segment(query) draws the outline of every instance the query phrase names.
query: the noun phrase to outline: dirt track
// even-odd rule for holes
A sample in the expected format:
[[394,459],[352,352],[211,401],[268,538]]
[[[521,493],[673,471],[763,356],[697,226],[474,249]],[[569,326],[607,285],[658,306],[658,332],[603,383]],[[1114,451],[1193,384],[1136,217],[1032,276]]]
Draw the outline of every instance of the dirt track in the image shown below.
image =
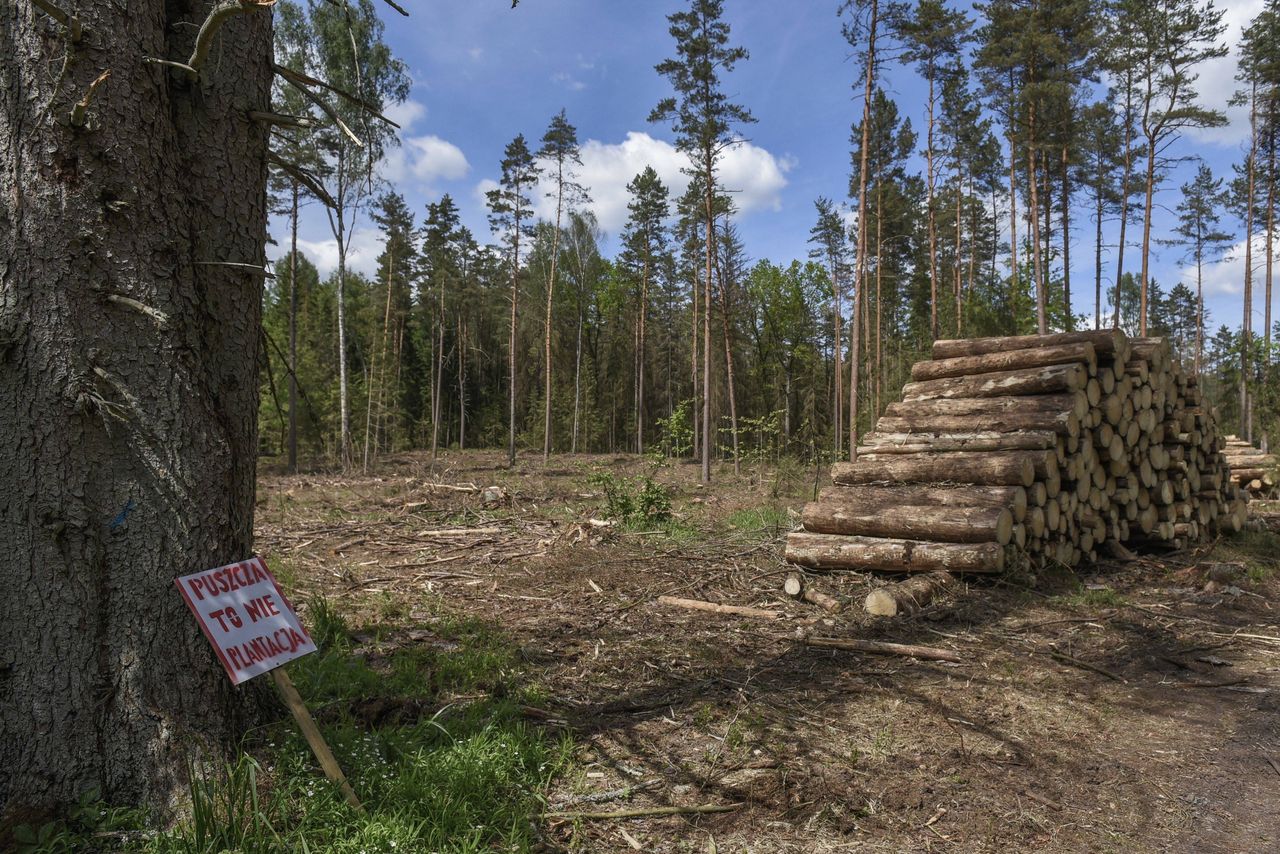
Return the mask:
[[[547,470],[532,455],[507,471],[496,453],[447,454],[434,468],[420,455],[389,461],[375,476],[264,476],[259,494],[259,549],[289,567],[300,599],[322,592],[336,601],[354,625],[384,620],[413,629],[415,617],[438,609],[485,618],[520,644],[527,680],[547,698],[531,715],[576,740],[578,765],[549,796],[552,808],[611,810],[669,804],[741,804],[729,813],[617,821],[551,821],[549,843],[576,852],[631,850],[623,831],[648,851],[955,851],[1269,852],[1280,849],[1280,617],[1274,608],[1280,537],[1256,532],[1206,553],[1177,553],[1070,577],[1040,578],[1035,590],[982,580],[909,620],[872,622],[857,607],[872,580],[853,574],[815,578],[815,584],[854,603],[834,618],[782,596],[779,513],[744,522],[759,507],[799,509],[813,487],[813,471],[720,472],[712,489],[699,488],[693,466],[661,467],[653,477],[670,488],[679,525],[655,533],[600,526],[602,498],[588,477],[599,470],[634,475],[650,467],[637,457],[564,457]],[[798,631],[943,646],[964,656],[962,665],[811,649],[796,641]],[[663,594],[782,610],[782,620],[754,620],[673,609],[654,603]],[[1202,592],[1206,561],[1247,561],[1252,577],[1224,591]],[[506,497],[487,504],[478,487],[501,486]]]

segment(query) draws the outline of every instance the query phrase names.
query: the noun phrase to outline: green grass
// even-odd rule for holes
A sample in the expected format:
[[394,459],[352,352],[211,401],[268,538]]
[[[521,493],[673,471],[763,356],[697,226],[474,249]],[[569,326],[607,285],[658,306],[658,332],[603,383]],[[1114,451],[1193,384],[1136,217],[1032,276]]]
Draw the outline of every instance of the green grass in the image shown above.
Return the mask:
[[1260,583],[1280,572],[1280,536],[1270,532],[1245,530],[1224,538],[1212,554],[1212,560],[1227,562],[1239,561],[1245,564],[1247,577],[1251,583]]
[[788,509],[782,506],[765,505],[760,507],[736,511],[725,518],[725,524],[743,539],[774,539],[791,530],[792,524]]
[[[119,837],[120,849],[151,854],[218,854],[225,852],[445,852],[531,851],[539,844],[538,817],[545,808],[543,795],[553,778],[569,767],[571,746],[567,740],[551,738],[522,719],[520,706],[536,699],[536,690],[521,683],[514,646],[482,621],[439,616],[425,627],[429,639],[408,640],[386,627],[371,629],[359,655],[341,615],[323,600],[311,603],[307,615],[320,651],[288,665],[291,677],[320,722],[327,741],[368,813],[353,810],[321,773],[308,746],[288,717],[259,733],[234,764],[193,772],[186,815],[174,828],[158,835],[135,833]],[[67,852],[92,849],[93,832],[143,829],[142,814],[108,809],[93,798],[63,821],[26,831],[22,852]],[[352,714],[352,702],[369,700],[412,701],[431,712],[402,724],[371,728]]]
[[1071,607],[1104,608],[1111,608],[1123,606],[1127,600],[1112,588],[1098,588],[1096,589],[1080,589],[1072,593],[1051,597],[1050,602]]

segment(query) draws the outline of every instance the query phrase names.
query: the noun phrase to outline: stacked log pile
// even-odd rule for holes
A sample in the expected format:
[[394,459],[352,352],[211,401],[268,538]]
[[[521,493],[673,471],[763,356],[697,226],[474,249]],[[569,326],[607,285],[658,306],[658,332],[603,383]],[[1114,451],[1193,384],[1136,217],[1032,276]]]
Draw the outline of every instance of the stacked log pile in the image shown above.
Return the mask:
[[1231,471],[1232,480],[1255,497],[1265,497],[1275,492],[1277,481],[1277,460],[1275,455],[1266,453],[1254,447],[1248,442],[1233,435],[1227,435],[1223,452]]
[[891,404],[857,451],[855,461],[833,466],[833,482],[802,512],[803,529],[788,536],[786,559],[810,568],[915,571],[995,572],[1095,560],[1107,544],[1184,546],[1220,530],[1240,530],[1247,514],[1243,496],[1230,474],[1213,413],[1203,403],[1195,378],[1180,370],[1163,339],[1127,337],[1118,331],[936,341],[932,360],[915,363],[900,402]]

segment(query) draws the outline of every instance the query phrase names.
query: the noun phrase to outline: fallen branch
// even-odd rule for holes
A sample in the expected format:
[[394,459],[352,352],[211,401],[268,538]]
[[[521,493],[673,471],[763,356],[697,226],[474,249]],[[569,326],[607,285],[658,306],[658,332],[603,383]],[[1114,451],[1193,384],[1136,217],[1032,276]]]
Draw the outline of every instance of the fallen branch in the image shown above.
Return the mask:
[[1126,680],[1120,676],[1106,669],[1066,654],[1056,650],[1049,650],[1048,654],[1055,659],[1098,674],[1117,682],[1127,684]]
[[966,660],[957,653],[944,649],[914,645],[846,638],[818,637],[808,637],[804,642],[807,646],[826,649],[836,649],[903,656],[926,660],[946,661],[956,663],[962,663]]
[[818,606],[832,613],[842,610],[843,602],[835,597],[821,592],[804,583],[804,579],[798,574],[794,573],[789,575],[784,582],[784,592],[789,596]]
[[656,601],[660,604],[692,610],[702,611],[720,614],[771,619],[777,619],[782,616],[782,612],[751,607],[743,606],[726,605],[704,601],[667,596],[659,596]]
[[737,810],[742,804],[718,805],[709,804],[696,806],[670,806],[622,810],[611,812],[554,812],[543,814],[545,819],[589,820],[610,820],[643,817],[694,814],[722,813]]

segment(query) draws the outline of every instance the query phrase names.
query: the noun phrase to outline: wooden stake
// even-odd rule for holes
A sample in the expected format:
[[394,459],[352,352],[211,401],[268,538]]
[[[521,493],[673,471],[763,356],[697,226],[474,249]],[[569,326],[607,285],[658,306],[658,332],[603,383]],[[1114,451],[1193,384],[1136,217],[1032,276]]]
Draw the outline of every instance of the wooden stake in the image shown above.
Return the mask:
[[282,696],[328,779],[337,784],[348,803],[363,814],[365,809],[351,787],[298,692],[282,666],[271,670],[272,676]]

